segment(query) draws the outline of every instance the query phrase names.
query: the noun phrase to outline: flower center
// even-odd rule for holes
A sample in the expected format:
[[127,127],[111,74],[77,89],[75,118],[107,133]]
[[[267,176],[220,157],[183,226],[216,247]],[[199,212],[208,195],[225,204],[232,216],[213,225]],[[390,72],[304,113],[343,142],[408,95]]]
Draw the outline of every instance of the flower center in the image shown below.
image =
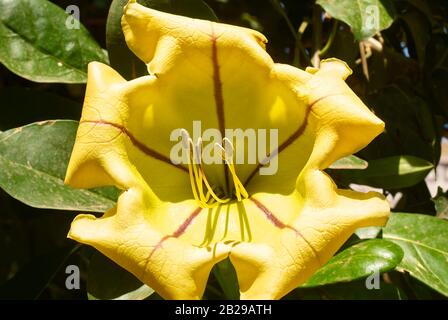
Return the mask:
[[213,188],[207,179],[201,158],[202,152],[202,140],[200,137],[195,144],[186,130],[182,129],[183,143],[183,148],[187,151],[188,159],[188,166],[191,186],[194,197],[202,208],[209,208],[229,202],[233,196],[239,201],[249,198],[249,195],[237,175],[233,161],[234,149],[233,145],[229,139],[225,138],[223,139],[222,144],[215,143],[215,147],[221,154],[222,158],[230,173],[233,183],[233,192],[232,197],[226,197],[225,193],[219,188]]

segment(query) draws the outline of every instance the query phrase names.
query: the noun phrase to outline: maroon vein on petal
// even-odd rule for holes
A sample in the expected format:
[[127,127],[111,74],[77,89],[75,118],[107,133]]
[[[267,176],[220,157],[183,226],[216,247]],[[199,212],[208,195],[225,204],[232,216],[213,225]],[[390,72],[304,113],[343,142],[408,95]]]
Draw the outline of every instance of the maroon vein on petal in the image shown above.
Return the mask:
[[283,222],[278,218],[263,204],[258,200],[253,197],[248,198],[256,205],[258,209],[263,212],[267,219],[276,227],[280,229],[288,229],[294,231],[296,235],[303,239],[307,244],[313,252],[317,259],[320,264],[318,253],[317,252],[312,245],[301,233],[301,232],[294,227]]
[[[202,210],[202,208],[198,206],[188,217],[172,234],[164,236],[153,248],[153,249],[150,253],[147,259],[146,264],[147,265],[149,261],[155,252],[162,247],[163,243],[167,240],[171,238],[179,238],[182,234],[186,233],[185,232]],[[143,269],[146,270],[146,267]]]
[[[214,97],[218,122],[219,130],[223,139],[225,136],[225,121],[224,102],[221,76],[220,71],[220,67],[218,57],[218,48],[217,41],[220,36],[216,36],[213,24],[213,21],[211,24],[211,33],[210,37],[212,45],[212,57],[213,77],[214,93]],[[229,191],[229,182],[228,169],[225,165],[223,169],[225,180],[225,189]]]
[[275,150],[259,163],[246,180],[243,186],[247,186],[248,184],[254,177],[258,171],[263,165],[263,163],[266,163],[270,158],[275,156],[279,156],[280,152],[281,152],[294,143],[304,132],[308,126],[309,116],[311,112],[314,105],[326,98],[330,96],[336,95],[338,94],[329,94],[313,101],[306,109],[305,114],[304,120],[295,132],[290,136]]
[[162,154],[150,148],[140,141],[125,127],[116,123],[105,121],[96,121],[84,120],[79,123],[89,123],[103,125],[108,125],[113,127],[119,130],[125,134],[129,138],[133,145],[139,149],[142,152],[148,156],[165,163],[173,166],[187,173],[189,172],[187,168],[182,166],[178,164],[174,164],[169,158]]

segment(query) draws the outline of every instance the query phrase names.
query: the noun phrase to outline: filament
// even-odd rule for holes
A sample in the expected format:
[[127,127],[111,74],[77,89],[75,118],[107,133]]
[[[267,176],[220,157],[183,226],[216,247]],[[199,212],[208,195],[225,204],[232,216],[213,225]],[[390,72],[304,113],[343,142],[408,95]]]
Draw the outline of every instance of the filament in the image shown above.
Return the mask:
[[[232,199],[219,197],[213,189],[206,176],[204,168],[201,160],[202,140],[200,137],[195,145],[185,129],[182,129],[182,146],[187,151],[188,159],[188,164],[189,178],[194,198],[203,208],[210,208],[218,204],[223,204],[227,203]],[[238,201],[241,201],[250,197],[237,175],[233,160],[234,149],[232,143],[227,138],[223,138],[223,145],[217,144],[214,145],[219,148],[221,152],[221,156],[231,175],[234,185],[234,193]]]

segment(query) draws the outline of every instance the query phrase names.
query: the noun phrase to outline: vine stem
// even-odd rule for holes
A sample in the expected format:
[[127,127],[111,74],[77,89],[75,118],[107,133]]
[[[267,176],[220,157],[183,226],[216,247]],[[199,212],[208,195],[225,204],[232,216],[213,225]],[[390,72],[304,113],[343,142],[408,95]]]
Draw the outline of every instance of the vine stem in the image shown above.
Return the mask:
[[308,25],[308,23],[304,20],[297,31],[289,18],[285,9],[281,2],[278,0],[270,0],[270,2],[274,8],[282,17],[286,23],[295,41],[294,54],[294,60],[293,65],[297,67],[301,65],[301,54],[305,59],[306,64],[309,64],[309,58],[306,50],[301,42],[303,33]]
[[297,34],[297,36],[295,46],[295,50],[293,64],[294,66],[299,67],[301,64],[301,55],[306,58],[305,59],[306,65],[310,65],[310,61],[307,53],[306,50],[302,44],[302,37],[305,31],[309,24],[307,21],[303,21],[299,27]]
[[321,57],[325,55],[331,47],[334,41],[338,26],[339,25],[337,20],[334,20],[333,26],[329,37],[325,45],[319,52],[319,56],[321,56]]
[[320,58],[319,54],[321,45],[322,23],[322,12],[319,6],[316,5],[313,10],[312,20],[313,28],[313,46],[312,50],[313,54],[311,60],[311,62],[313,66],[318,68],[320,65]]

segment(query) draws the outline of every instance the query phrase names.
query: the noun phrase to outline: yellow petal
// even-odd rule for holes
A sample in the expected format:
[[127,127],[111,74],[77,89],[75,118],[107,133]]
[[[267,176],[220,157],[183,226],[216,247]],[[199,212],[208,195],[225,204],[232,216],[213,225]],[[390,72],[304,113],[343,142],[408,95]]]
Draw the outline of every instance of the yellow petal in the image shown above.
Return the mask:
[[[300,202],[300,197],[295,197],[295,206],[291,196],[287,197],[269,194],[258,194],[251,196],[261,214],[270,215],[281,231],[274,237],[265,237],[256,241],[242,243],[232,249],[230,257],[232,262],[236,269],[240,285],[242,299],[279,299],[304,282],[331,258],[357,228],[367,226],[383,226],[386,222],[389,215],[389,206],[383,197],[377,193],[362,194],[347,190],[337,190],[329,178],[320,171],[314,173],[320,176],[321,181],[314,181],[312,186],[321,193],[321,200],[325,205],[317,207],[305,197],[304,202]],[[266,224],[251,225],[251,229],[266,230]]]
[[[276,217],[282,216],[279,223],[285,230],[280,236],[264,241],[240,244],[231,251],[231,260],[237,270],[243,299],[275,299],[280,298],[308,279],[320,267],[328,261],[357,228],[365,226],[381,226],[386,223],[389,212],[389,206],[382,195],[374,193],[364,194],[348,190],[340,190],[322,170],[341,157],[357,152],[366,145],[384,129],[384,123],[372,114],[368,109],[343,81],[352,73],[344,62],[334,59],[322,62],[321,68],[312,70],[308,76],[301,71],[287,66],[277,66],[277,78],[295,92],[298,100],[305,101],[309,112],[301,122],[305,128],[291,138],[287,147],[280,146],[279,159],[279,172],[272,176],[255,176],[250,182],[248,191],[257,192],[251,198],[257,199],[259,209]],[[285,208],[286,198],[295,198],[295,204]]]
[[214,264],[226,257],[228,250],[225,244],[217,244],[213,247],[194,247],[172,235],[164,234],[153,228],[147,216],[157,214],[157,209],[142,205],[149,202],[145,193],[135,188],[127,191],[120,196],[117,207],[100,219],[96,219],[93,215],[78,215],[73,222],[68,236],[72,239],[93,246],[118,264],[132,273],[143,282],[148,284],[166,299],[201,299],[210,271]]
[[[209,128],[219,129],[224,136],[224,129],[240,129],[244,132],[248,129],[277,129],[280,142],[287,140],[297,129],[306,112],[304,102],[296,98],[293,92],[281,81],[277,81],[276,66],[264,49],[265,37],[256,31],[239,27],[173,15],[146,8],[134,2],[130,2],[125,8],[122,23],[127,44],[134,53],[148,65],[149,73],[157,75],[161,95],[163,96],[163,109],[171,115],[157,122],[161,124],[157,129],[158,136],[167,137],[173,128],[184,128],[191,133],[193,120],[201,120],[203,131]],[[223,184],[224,178],[221,168],[210,167],[205,169],[214,184]],[[243,181],[249,177],[257,164],[236,164],[240,177]],[[244,144],[244,136],[233,139],[234,144]]]

